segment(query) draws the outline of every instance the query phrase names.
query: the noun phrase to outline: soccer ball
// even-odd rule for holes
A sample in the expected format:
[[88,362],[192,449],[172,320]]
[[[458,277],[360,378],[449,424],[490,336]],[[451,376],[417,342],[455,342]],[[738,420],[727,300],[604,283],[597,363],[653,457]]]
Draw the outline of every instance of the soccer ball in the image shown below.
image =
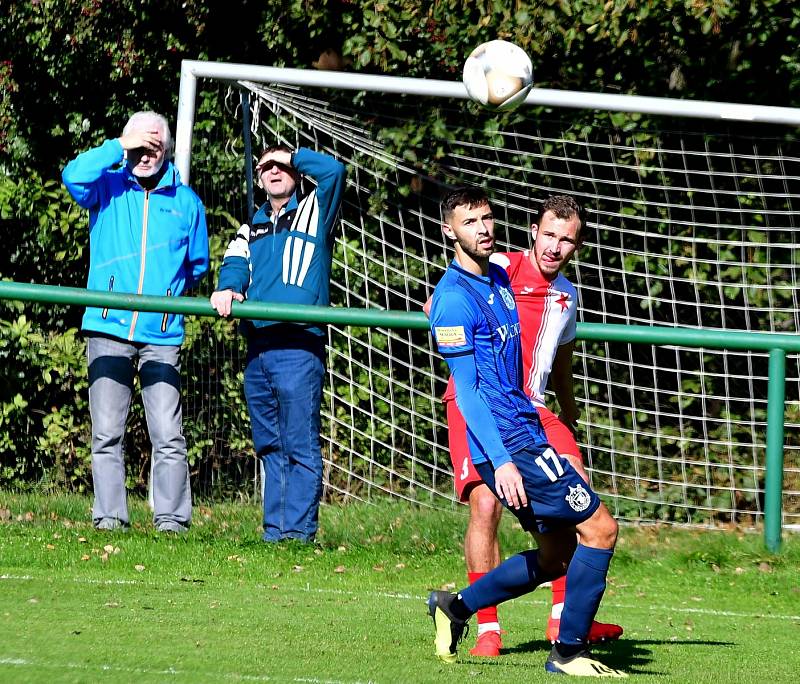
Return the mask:
[[522,48],[512,43],[502,40],[493,40],[481,44],[473,50],[465,62],[463,73],[463,82],[470,98],[488,108],[495,110],[510,110],[522,103],[533,85],[533,70],[531,60]]

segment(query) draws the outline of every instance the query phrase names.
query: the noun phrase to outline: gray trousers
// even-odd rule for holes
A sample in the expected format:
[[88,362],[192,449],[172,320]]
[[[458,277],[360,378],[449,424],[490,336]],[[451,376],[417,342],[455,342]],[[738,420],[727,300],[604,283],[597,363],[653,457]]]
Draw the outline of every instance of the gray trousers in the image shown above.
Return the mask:
[[123,452],[124,432],[132,398],[135,372],[138,368],[148,430],[152,446],[151,485],[155,525],[174,523],[188,527],[191,521],[191,496],[185,439],[182,434],[182,418],[180,388],[180,346],[131,343],[105,336],[90,336],[87,345],[89,384],[89,399],[92,427],[92,471],[95,497],[92,515],[95,526],[105,520],[129,524],[125,484],[125,466]]

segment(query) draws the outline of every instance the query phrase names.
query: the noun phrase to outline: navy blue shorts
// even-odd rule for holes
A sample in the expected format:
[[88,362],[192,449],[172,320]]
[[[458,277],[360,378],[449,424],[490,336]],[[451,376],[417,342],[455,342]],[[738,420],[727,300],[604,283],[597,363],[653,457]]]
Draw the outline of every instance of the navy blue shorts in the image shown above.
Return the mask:
[[515,515],[525,531],[545,533],[576,525],[591,517],[601,503],[600,498],[579,475],[566,458],[559,455],[547,443],[531,449],[525,449],[512,455],[512,459],[523,479],[523,484],[528,500],[528,506],[518,509],[511,508],[503,498],[498,496],[495,486],[494,469],[490,461],[474,465],[483,480],[506,508]]

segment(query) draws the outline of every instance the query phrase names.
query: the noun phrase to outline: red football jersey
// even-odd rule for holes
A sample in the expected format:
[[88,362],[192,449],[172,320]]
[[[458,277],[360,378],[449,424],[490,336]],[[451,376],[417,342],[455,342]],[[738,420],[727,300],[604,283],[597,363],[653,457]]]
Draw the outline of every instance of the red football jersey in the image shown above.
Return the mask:
[[[521,339],[525,385],[524,389],[536,406],[545,406],[544,393],[558,347],[575,339],[577,316],[577,292],[571,282],[560,272],[553,281],[547,281],[531,263],[529,249],[521,252],[496,253],[489,257],[491,261],[505,268],[509,276],[516,301],[521,327]],[[455,399],[454,385],[451,379],[444,397],[445,401]]]

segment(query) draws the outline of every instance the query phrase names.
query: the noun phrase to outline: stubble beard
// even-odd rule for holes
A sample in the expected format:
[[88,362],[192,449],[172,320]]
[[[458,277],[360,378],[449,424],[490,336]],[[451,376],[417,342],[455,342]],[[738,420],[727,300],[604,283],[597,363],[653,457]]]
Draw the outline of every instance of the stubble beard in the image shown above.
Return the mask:
[[475,243],[469,243],[459,240],[457,243],[460,251],[466,257],[480,267],[483,272],[486,269],[489,261],[489,258],[494,251],[494,246],[489,249],[481,248]]

